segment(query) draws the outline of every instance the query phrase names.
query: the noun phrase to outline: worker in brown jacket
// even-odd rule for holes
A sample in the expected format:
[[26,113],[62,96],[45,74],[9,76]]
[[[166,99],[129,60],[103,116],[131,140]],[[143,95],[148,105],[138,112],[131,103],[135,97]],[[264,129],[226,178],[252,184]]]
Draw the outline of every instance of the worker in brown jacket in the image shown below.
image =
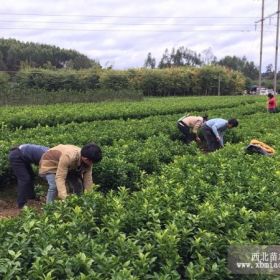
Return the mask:
[[198,131],[204,122],[208,120],[208,116],[206,115],[204,116],[185,116],[179,119],[177,123],[178,128],[185,137],[185,139],[184,139],[187,144],[191,142],[193,140],[200,141],[200,139],[198,135]]
[[81,148],[73,145],[59,145],[50,149],[42,156],[39,167],[39,174],[48,180],[49,187],[47,195],[47,203],[53,202],[57,195],[61,199],[65,199],[68,194],[66,184],[66,182],[73,192],[79,195],[85,190],[87,191],[92,189],[93,182],[92,179],[92,164],[99,162],[102,158],[102,153],[100,147],[93,143],[90,143]]

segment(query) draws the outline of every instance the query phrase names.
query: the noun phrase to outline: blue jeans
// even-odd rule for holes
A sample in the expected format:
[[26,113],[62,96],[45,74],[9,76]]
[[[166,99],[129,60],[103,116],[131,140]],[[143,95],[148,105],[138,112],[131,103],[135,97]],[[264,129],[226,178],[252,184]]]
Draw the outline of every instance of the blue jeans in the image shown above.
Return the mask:
[[[67,176],[66,180],[69,186],[70,190],[74,193],[78,195],[80,195],[84,192],[84,188],[81,176],[78,172],[70,171],[67,175]],[[51,173],[49,173],[45,175],[45,177],[48,182],[49,187],[48,190],[46,202],[48,204],[53,202],[57,196],[57,188],[55,179],[56,175],[57,174]]]
[[47,204],[52,203],[55,199],[57,195],[57,188],[55,178],[56,174],[50,173],[48,174],[46,174],[45,177],[49,185],[46,202]]

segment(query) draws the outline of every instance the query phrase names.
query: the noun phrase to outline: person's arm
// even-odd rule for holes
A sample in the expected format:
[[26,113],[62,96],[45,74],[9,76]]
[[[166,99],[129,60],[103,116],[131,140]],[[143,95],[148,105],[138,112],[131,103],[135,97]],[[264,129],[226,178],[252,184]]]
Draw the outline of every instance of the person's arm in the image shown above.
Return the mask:
[[218,131],[218,127],[215,123],[211,128],[213,132],[217,139],[221,138],[220,137]]
[[223,148],[223,136],[221,135],[217,132],[216,140],[217,140],[220,144]]
[[221,135],[219,139],[219,141],[222,148],[224,145],[223,135]]
[[225,121],[225,123],[220,121],[220,122],[215,123],[211,128],[216,137],[217,141],[219,142],[222,147],[223,145],[223,136],[219,134],[219,131],[218,130],[224,127],[227,123]]
[[201,141],[198,135],[198,130],[201,126],[203,122],[203,120],[198,120],[195,124],[193,128],[193,133],[194,133],[196,138],[194,139],[199,142]]
[[87,169],[87,170],[83,175],[83,181],[84,187],[86,192],[92,190],[93,186],[92,173],[92,166]]
[[65,199],[67,196],[66,179],[69,167],[70,159],[68,155],[62,155],[59,160],[55,179],[56,181],[57,189],[58,193],[58,197],[61,199]]
[[193,128],[193,133],[195,133],[197,137],[198,131],[198,129],[201,127],[203,120],[200,120],[196,121],[196,122]]

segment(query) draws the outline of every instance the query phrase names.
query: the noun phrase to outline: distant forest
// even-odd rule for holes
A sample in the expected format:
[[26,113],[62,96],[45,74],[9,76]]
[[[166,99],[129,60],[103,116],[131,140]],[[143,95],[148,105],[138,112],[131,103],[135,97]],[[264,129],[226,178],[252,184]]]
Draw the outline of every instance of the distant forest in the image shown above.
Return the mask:
[[[65,69],[71,69],[76,70],[93,68],[98,69],[103,68],[97,60],[91,59],[75,50],[65,49],[50,45],[31,42],[22,42],[15,39],[8,39],[0,38],[0,71],[9,71],[11,76],[15,76],[11,73],[29,68],[31,69],[38,68],[50,70]],[[150,52],[149,52],[143,66],[144,68],[157,69],[184,67],[200,67],[208,65],[219,65],[242,73],[246,78],[247,85],[256,83],[259,74],[258,67],[252,61],[248,61],[244,55],[242,58],[235,56],[226,56],[218,61],[211,48],[205,49],[202,53],[198,53],[183,46],[169,50],[166,48],[158,64]],[[266,82],[265,86],[272,87],[272,81],[274,74],[273,65],[269,64],[266,68],[266,72],[262,73],[263,78]],[[280,72],[277,72],[277,78],[280,79]],[[108,71],[113,67],[107,67]]]
[[70,50],[62,49],[58,47],[44,44],[34,43],[30,42],[24,43],[14,39],[6,39],[0,38],[0,71],[17,71],[21,68],[26,67],[52,69],[68,68],[73,69],[84,69],[94,67],[101,68],[99,62],[88,58],[87,56],[80,53],[74,50]]
[[236,56],[226,56],[218,61],[217,58],[213,53],[211,48],[205,49],[201,54],[187,48],[181,45],[178,49],[174,48],[170,51],[166,49],[157,66],[156,60],[149,51],[146,59],[144,63],[144,67],[149,68],[161,68],[159,69],[168,68],[172,68],[176,67],[189,66],[200,67],[204,65],[219,65],[224,66],[236,71],[240,71],[242,73],[248,78],[253,80],[258,78],[258,69],[254,62],[250,61],[244,56],[240,58]]

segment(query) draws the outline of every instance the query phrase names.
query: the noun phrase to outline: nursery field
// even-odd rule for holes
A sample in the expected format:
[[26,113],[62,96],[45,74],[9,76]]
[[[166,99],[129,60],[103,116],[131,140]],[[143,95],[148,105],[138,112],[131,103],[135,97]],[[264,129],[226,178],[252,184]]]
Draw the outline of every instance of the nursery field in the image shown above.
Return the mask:
[[[139,102],[84,104],[65,104],[41,106],[31,106],[1,107],[0,114],[1,123],[0,146],[0,195],[8,189],[12,179],[7,159],[9,148],[14,145],[25,143],[41,144],[51,147],[58,144],[73,144],[80,146],[93,141],[102,147],[103,160],[93,168],[93,178],[96,185],[95,190],[80,197],[70,196],[64,201],[58,201],[39,212],[26,207],[17,218],[0,219],[0,279],[113,279],[117,280],[124,279],[261,279],[276,279],[267,275],[233,275],[227,267],[227,251],[230,245],[248,244],[275,245],[280,244],[280,142],[280,114],[269,114],[265,111],[265,97],[237,96],[226,97],[150,98]],[[194,115],[207,113],[210,118],[220,117],[225,119],[233,117],[239,119],[239,126],[225,133],[225,148],[206,155],[195,143],[185,146],[175,123],[185,112]],[[270,145],[278,151],[274,157],[244,154],[244,149],[251,139],[257,139]]]

